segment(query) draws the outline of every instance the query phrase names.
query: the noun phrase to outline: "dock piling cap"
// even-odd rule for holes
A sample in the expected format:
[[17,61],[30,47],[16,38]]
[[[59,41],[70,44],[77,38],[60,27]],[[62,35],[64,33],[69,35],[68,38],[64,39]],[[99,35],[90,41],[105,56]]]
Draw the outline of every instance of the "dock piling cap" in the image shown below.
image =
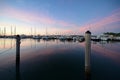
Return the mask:
[[21,37],[18,35],[16,35],[16,37]]
[[20,38],[20,35],[16,35],[16,38]]
[[85,32],[87,34],[91,34],[91,32],[89,30]]

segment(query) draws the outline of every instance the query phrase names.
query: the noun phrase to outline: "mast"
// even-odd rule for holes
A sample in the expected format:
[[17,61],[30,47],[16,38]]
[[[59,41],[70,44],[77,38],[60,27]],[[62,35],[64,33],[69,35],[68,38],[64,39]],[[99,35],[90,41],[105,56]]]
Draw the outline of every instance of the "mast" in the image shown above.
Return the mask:
[[1,27],[0,29],[0,37],[1,35]]
[[1,33],[3,37],[3,29],[1,32]]
[[31,28],[31,37],[32,35],[32,26]]
[[35,26],[34,34],[36,37],[36,28]]
[[4,37],[6,34],[6,27],[4,27]]
[[16,35],[16,25],[14,28],[14,35]]
[[11,37],[12,35],[12,25],[11,27]]
[[46,37],[48,35],[47,30],[47,26],[46,29]]

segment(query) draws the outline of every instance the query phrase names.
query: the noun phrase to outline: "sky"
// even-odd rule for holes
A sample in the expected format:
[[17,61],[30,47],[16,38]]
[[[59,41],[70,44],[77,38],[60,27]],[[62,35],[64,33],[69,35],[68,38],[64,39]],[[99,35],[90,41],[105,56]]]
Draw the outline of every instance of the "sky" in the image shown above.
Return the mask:
[[105,32],[120,32],[120,0],[0,0],[0,34],[3,34],[4,32],[5,27],[6,29],[6,34],[11,34],[11,30],[14,34],[14,30],[16,26],[16,34],[38,34],[43,35],[47,33],[48,34],[59,34],[63,35],[76,34],[83,34],[88,30],[90,30],[92,34],[96,34],[95,35],[104,33]]

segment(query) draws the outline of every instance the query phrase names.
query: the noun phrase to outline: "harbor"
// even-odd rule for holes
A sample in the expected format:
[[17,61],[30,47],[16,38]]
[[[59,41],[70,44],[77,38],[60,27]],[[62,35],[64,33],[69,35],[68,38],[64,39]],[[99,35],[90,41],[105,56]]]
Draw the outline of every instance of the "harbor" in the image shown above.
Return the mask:
[[[85,35],[20,35],[21,39],[37,39],[50,40],[55,40],[55,39],[59,40],[63,40],[64,42],[64,40],[71,41],[79,41],[80,42],[85,41]],[[120,36],[106,35],[97,35],[99,36],[95,35],[92,35],[91,38],[92,41],[99,41],[97,42],[104,41],[118,41],[119,43],[120,39]],[[11,36],[13,35],[0,35],[0,38],[11,39],[15,39],[15,37],[16,35]]]
[[[45,35],[41,35],[36,33],[36,29],[34,32],[34,34],[32,34],[32,29],[31,32],[29,35],[23,34],[16,34],[16,30],[17,30],[15,26],[14,29],[11,27],[11,34],[7,35],[9,34],[5,34],[9,32],[8,31],[7,32],[6,27],[2,28],[4,29],[0,28],[0,38],[4,38],[7,39],[5,38],[11,39],[15,39],[16,37],[16,35],[20,35],[20,38],[23,39],[35,39],[50,40],[56,40],[54,39],[65,41],[77,41],[81,42],[85,41],[85,35],[78,34],[74,35],[76,34],[70,34],[64,35],[66,34],[62,35],[64,34],[60,35],[62,34],[56,34],[52,35],[48,34],[48,32],[46,29],[46,34]],[[91,38],[91,40],[96,42],[97,40],[97,42],[104,41],[109,41],[107,42],[112,41],[116,41],[120,42],[120,33],[106,32],[108,33],[104,33],[97,35],[93,35],[92,33]]]
[[[20,40],[20,54],[18,58],[16,58],[17,54],[16,56],[16,38],[0,38],[0,61],[4,62],[5,63],[0,64],[0,76],[1,74],[0,79],[3,80],[24,80],[28,79],[31,80],[38,79],[46,80],[51,79],[56,80],[67,79],[72,80],[76,79],[80,79],[84,80],[84,79],[88,80],[92,79],[93,80],[109,79],[110,80],[115,79],[119,79],[119,70],[120,64],[119,66],[120,61],[119,56],[120,56],[119,51],[120,42],[115,42],[99,41],[101,42],[95,41],[91,41],[91,47],[90,63],[88,63],[85,63],[85,50],[87,50],[88,49],[84,47],[89,45],[89,41],[85,46],[85,41],[81,42],[77,41],[73,41],[56,39],[50,39],[48,40],[40,38],[41,39],[24,38]],[[16,59],[20,60],[19,66],[18,68],[15,64]],[[90,69],[88,66],[85,68],[86,64],[87,65],[89,64],[90,64]],[[86,60],[87,61],[89,62],[89,59],[87,59]],[[16,69],[18,69],[17,71],[16,73]],[[88,70],[87,71],[87,72],[84,71]],[[107,73],[110,72],[109,74]],[[4,77],[7,76],[9,77]],[[90,70],[90,74],[89,72]]]
[[0,80],[120,80],[120,0],[0,0]]

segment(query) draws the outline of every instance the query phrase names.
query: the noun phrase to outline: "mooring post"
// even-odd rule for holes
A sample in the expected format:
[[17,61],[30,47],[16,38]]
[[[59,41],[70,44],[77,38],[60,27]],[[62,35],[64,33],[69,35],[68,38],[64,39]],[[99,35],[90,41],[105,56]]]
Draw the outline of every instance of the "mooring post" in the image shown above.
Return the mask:
[[20,36],[18,34],[16,37],[16,80],[20,80]]
[[91,73],[90,70],[91,72],[90,67],[90,62],[91,48],[91,32],[90,31],[86,31],[85,34],[85,80],[90,80],[91,74]]

